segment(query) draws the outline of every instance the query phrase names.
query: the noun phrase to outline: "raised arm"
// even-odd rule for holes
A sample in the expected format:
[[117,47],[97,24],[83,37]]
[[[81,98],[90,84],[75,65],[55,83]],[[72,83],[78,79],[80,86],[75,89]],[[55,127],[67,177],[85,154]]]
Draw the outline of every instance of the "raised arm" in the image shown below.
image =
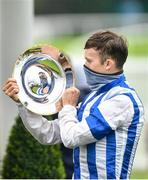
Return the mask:
[[3,89],[4,93],[16,102],[18,106],[20,116],[21,116],[23,123],[28,131],[33,135],[35,139],[37,139],[40,143],[45,144],[53,144],[60,143],[61,141],[59,125],[58,119],[51,121],[49,121],[41,116],[31,112],[24,107],[23,106],[19,101],[17,95],[19,91],[19,88],[17,84],[15,79],[11,78],[7,80],[3,87]]
[[[97,141],[100,140],[119,127],[124,125],[124,124],[128,126],[131,122],[132,118],[134,112],[132,103],[129,97],[128,97],[124,95],[120,95],[112,98],[102,103],[92,111],[88,110],[90,109],[85,109],[85,112],[84,112],[82,121],[78,121],[76,108],[74,106],[74,102],[72,97],[77,96],[77,90],[73,89],[68,89],[66,93],[64,95],[64,102],[65,104],[62,110],[60,111],[59,116],[59,122],[62,141],[66,147],[72,148],[77,146],[89,144]],[[70,100],[69,96],[71,97],[71,102]]]

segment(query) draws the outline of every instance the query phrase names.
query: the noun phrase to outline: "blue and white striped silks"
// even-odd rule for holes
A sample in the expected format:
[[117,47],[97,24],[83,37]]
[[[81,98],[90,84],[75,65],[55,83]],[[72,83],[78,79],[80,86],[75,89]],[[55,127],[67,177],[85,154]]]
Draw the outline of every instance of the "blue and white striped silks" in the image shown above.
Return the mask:
[[137,146],[144,120],[144,113],[143,106],[134,89],[130,88],[125,79],[123,74],[119,78],[103,86],[97,91],[92,91],[84,100],[79,107],[77,112],[76,107],[69,105],[65,105],[59,113],[58,117],[59,118],[53,121],[49,121],[41,116],[33,113],[24,108],[22,105],[19,105],[19,112],[25,126],[37,140],[43,144],[54,144],[63,142],[65,146],[74,149],[74,174],[73,178],[78,179],[128,179],[130,175]]
[[[137,145],[143,124],[144,120],[143,114],[144,114],[143,106],[141,102],[134,89],[130,88],[125,79],[124,74],[120,78],[102,87],[99,91],[90,93],[81,104],[79,108],[77,113],[78,119],[80,123],[87,124],[88,130],[82,130],[83,134],[79,140],[85,141],[85,137],[90,140],[90,143],[83,142],[80,146],[76,144],[74,151],[74,179],[128,179],[132,168],[134,158]],[[87,132],[90,131],[91,133]]]

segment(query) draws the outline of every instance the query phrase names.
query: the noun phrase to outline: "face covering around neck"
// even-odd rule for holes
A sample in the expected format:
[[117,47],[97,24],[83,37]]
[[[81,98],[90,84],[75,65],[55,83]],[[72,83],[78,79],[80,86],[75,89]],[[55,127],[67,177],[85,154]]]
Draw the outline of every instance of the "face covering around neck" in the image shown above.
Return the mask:
[[86,78],[87,83],[89,87],[92,91],[96,91],[98,90],[105,85],[112,82],[113,81],[121,77],[123,73],[122,72],[117,74],[103,74],[95,72],[90,69],[84,65],[84,67],[83,65],[84,71]]

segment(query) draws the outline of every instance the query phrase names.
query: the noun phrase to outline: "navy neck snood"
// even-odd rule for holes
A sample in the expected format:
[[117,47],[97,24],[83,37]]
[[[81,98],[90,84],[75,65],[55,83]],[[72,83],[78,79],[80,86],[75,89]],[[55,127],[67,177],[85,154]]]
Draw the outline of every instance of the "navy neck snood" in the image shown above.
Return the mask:
[[98,91],[100,88],[109,83],[110,83],[115,80],[119,78],[123,75],[123,71],[113,74],[104,74],[95,72],[90,69],[84,65],[84,70],[86,78],[87,83],[90,89],[90,90],[94,91]]

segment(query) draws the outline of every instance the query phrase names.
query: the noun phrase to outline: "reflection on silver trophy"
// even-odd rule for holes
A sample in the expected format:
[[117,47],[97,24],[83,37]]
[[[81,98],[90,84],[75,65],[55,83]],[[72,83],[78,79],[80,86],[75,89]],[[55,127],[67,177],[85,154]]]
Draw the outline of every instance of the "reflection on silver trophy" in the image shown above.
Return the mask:
[[[37,46],[26,51],[21,55],[19,57],[16,62],[13,74],[13,76],[17,81],[20,91],[18,95],[19,99],[23,105],[31,111],[39,114],[46,115],[53,114],[59,111],[59,109],[57,105],[65,89],[69,87],[74,86],[74,75],[70,61],[67,57],[60,53],[57,59],[52,58],[52,50],[51,46],[45,45],[41,46]],[[46,46],[47,51],[46,53],[41,50]],[[51,56],[50,54],[51,51]]]

